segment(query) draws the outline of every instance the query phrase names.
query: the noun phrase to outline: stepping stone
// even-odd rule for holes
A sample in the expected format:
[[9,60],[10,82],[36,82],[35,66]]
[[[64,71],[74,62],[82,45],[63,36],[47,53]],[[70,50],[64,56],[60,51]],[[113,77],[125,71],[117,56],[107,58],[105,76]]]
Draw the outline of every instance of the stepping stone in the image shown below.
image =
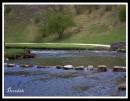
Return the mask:
[[84,66],[78,66],[80,67],[75,67],[75,70],[84,70]]
[[74,65],[66,65],[62,67],[64,68],[63,69],[67,70],[75,68],[72,66]]
[[114,66],[113,68],[113,72],[126,72],[126,67],[118,66]]
[[30,67],[34,67],[32,65],[24,64],[26,65],[21,65],[21,67],[27,68]]
[[58,69],[62,69],[64,67],[60,65],[57,65],[56,68]]
[[126,84],[124,83],[122,83],[118,85],[118,89],[124,91],[122,90],[126,90]]
[[87,70],[93,70],[94,68],[94,66],[92,65],[88,65],[87,68]]
[[107,66],[105,65],[98,65],[97,67],[97,71],[102,72],[106,72],[107,70]]
[[15,67],[17,65],[15,64],[7,64],[7,67]]

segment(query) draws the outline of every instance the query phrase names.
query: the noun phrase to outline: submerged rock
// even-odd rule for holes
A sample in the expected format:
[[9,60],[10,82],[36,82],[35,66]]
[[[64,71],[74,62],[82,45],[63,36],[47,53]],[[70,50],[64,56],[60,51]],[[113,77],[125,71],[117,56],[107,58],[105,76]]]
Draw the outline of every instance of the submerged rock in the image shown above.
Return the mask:
[[106,72],[107,70],[107,66],[105,65],[101,65],[97,66],[97,71],[102,72]]
[[126,72],[126,67],[118,66],[114,66],[113,69],[114,72]]
[[62,67],[64,68],[63,69],[67,70],[75,68],[72,66],[74,65],[66,65]]
[[37,66],[37,68],[49,68],[49,66]]
[[37,66],[37,68],[45,68],[45,66]]

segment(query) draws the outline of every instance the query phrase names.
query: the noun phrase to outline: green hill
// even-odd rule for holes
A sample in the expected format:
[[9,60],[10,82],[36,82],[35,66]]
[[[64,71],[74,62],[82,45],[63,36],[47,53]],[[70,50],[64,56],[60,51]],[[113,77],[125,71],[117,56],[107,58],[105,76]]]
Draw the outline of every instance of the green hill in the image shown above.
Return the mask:
[[73,19],[76,25],[71,28],[69,28],[65,31],[63,39],[58,40],[56,34],[48,34],[47,36],[43,36],[44,31],[43,33],[41,30],[41,26],[40,28],[39,25],[42,21],[44,24],[44,21],[45,15],[53,9],[54,10],[56,6],[54,8],[49,6],[18,6],[14,5],[16,6],[5,6],[5,42],[9,43],[12,42],[57,42],[55,43],[60,42],[66,43],[70,42],[79,43],[89,43],[94,44],[92,43],[105,44],[110,44],[114,42],[123,41],[125,41],[126,35],[126,30],[125,21],[121,19],[123,14],[121,15],[122,6],[114,6],[116,5],[110,6],[82,6],[78,6],[79,13],[77,15],[77,11],[75,7],[76,6],[64,6],[62,11],[70,13],[73,15]]

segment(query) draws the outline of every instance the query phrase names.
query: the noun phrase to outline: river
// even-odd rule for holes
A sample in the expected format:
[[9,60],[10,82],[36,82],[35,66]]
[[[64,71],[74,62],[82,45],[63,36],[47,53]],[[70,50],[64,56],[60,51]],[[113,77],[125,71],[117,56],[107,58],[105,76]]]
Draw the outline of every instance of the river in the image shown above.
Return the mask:
[[[126,61],[125,57],[125,53],[121,53],[106,51],[95,51],[79,50],[81,51],[75,50],[68,50],[70,51],[64,50],[32,50],[31,52],[36,54],[36,57],[31,59],[23,59],[11,60],[7,62],[9,63],[13,63],[17,64],[15,68],[4,67],[4,92],[5,96],[124,96],[126,95],[126,91],[119,91],[118,88],[119,80],[125,77],[127,73],[123,72],[113,72],[111,68],[112,67],[116,65],[126,66],[125,61]],[[106,65],[110,67],[107,72],[98,72],[95,70],[91,71],[87,70],[70,70],[56,69],[55,65],[66,65],[69,64],[76,66],[83,65],[83,66],[92,65],[96,66],[101,64]],[[32,64],[33,66],[34,67],[27,68],[23,68],[19,65],[22,64]],[[15,90],[21,89],[24,91],[22,92],[15,92],[7,91],[10,89]],[[38,65],[48,66],[48,68],[37,68],[37,64]]]

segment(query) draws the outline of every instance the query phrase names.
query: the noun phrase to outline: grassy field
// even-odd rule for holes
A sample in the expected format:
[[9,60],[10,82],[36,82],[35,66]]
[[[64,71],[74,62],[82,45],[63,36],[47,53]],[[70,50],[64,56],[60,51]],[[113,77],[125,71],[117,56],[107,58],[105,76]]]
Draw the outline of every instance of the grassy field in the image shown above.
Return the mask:
[[[12,42],[16,43],[18,42],[22,42],[49,43],[70,43],[78,43],[97,44],[110,44],[115,42],[124,41],[126,40],[126,29],[125,22],[121,22],[119,19],[118,15],[118,11],[115,12],[115,9],[109,11],[105,11],[101,9],[94,10],[90,13],[92,14],[87,14],[87,11],[84,11],[84,13],[74,16],[73,19],[75,23],[75,26],[66,30],[65,30],[63,39],[57,39],[57,35],[55,34],[49,34],[45,37],[42,37],[43,32],[41,32],[41,31],[38,24],[33,23],[32,20],[34,20],[34,19],[32,15],[33,14],[37,13],[34,11],[31,13],[26,7],[26,10],[23,9],[22,8],[23,12],[20,12],[18,11],[22,9],[15,9],[8,15],[6,15],[5,20],[6,20],[5,27],[5,43],[9,43]],[[74,8],[72,8],[70,9],[74,11]],[[39,10],[37,10],[37,12],[42,12]],[[76,29],[80,31],[76,31],[73,29]]]

